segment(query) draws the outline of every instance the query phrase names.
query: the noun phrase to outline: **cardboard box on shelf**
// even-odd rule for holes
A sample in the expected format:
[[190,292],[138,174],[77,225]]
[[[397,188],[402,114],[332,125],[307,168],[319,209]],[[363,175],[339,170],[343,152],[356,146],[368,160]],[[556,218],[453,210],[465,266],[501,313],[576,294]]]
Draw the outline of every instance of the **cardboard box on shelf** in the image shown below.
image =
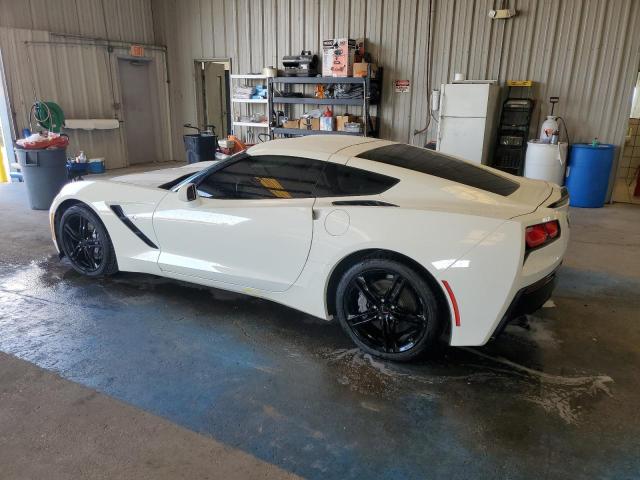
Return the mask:
[[353,66],[356,47],[356,40],[345,38],[336,38],[323,41],[323,51],[322,60],[323,64],[322,71],[322,76],[343,77],[348,77],[353,75]]
[[296,119],[291,119],[293,120],[288,120],[284,122],[283,123],[283,128],[296,128],[294,129],[300,128],[300,120]]
[[350,122],[345,124],[345,132],[358,133],[363,133],[363,125],[359,122]]
[[332,76],[331,68],[333,61],[333,39],[323,40],[322,51],[322,76]]
[[368,68],[370,65],[371,69],[371,78],[376,78],[377,70],[377,65],[372,63],[360,62],[358,63],[354,63],[353,68],[353,77],[363,77],[367,76]]
[[314,118],[308,117],[310,118],[304,118],[300,119],[299,123],[299,127],[300,129],[309,130],[320,130],[320,119],[318,118]]
[[345,123],[353,122],[357,122],[359,118],[353,115],[347,115],[349,114],[345,115],[340,115],[335,117],[336,121],[336,130],[339,131],[344,131],[344,127]]

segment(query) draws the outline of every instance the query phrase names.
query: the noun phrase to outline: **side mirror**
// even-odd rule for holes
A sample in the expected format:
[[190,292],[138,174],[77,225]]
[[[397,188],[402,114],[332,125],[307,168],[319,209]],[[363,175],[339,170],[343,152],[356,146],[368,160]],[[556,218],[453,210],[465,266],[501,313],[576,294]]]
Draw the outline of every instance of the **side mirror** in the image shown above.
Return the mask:
[[177,192],[179,200],[185,202],[190,202],[196,200],[198,197],[196,185],[192,183],[187,183],[179,188]]

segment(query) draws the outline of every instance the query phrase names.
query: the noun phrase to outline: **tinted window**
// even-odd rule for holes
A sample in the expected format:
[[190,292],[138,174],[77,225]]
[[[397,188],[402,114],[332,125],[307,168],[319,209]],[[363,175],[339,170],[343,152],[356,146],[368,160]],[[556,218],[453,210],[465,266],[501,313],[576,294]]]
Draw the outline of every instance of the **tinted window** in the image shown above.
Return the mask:
[[399,180],[394,178],[360,169],[345,166],[333,163],[327,162],[325,167],[320,176],[316,189],[316,196],[323,197],[369,195],[379,194],[387,190],[397,183]]
[[505,196],[510,195],[520,187],[517,183],[477,166],[434,151],[402,144],[394,144],[362,152],[358,157],[409,169]]
[[231,199],[242,199],[305,198],[314,197],[313,189],[324,162],[301,158],[285,156],[259,156],[253,157],[247,156],[219,170],[213,172],[204,178],[198,185],[198,194],[206,198]]

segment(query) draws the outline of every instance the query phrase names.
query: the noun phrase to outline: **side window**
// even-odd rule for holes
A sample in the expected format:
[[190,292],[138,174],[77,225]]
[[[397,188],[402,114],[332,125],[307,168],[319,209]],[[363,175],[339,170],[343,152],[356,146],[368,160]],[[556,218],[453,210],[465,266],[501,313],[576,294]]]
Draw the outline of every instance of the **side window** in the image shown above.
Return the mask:
[[198,184],[198,194],[205,198],[228,199],[269,199],[280,198],[285,199],[314,197],[313,189],[324,163],[316,160],[296,157],[264,155],[255,157],[247,156],[220,170],[211,173]]
[[400,180],[388,176],[360,169],[328,162],[325,167],[320,176],[316,189],[316,196],[323,197],[355,196],[372,195],[380,194],[395,185]]

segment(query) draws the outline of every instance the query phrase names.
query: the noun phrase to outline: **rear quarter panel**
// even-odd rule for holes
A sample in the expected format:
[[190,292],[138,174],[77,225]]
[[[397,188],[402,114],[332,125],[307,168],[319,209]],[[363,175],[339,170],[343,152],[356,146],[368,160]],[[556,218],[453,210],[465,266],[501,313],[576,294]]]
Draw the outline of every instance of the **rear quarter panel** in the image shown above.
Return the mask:
[[[395,207],[335,207],[329,199],[319,199],[314,207],[317,217],[314,223],[313,241],[307,266],[294,286],[286,295],[296,307],[323,318],[328,318],[326,299],[329,277],[337,265],[350,254],[367,249],[382,249],[396,252],[411,258],[422,265],[436,280],[444,296],[448,298],[441,281],[449,279],[449,271],[464,272],[475,271],[473,281],[483,281],[494,271],[493,264],[499,251],[503,250],[513,271],[517,262],[518,249],[504,247],[512,240],[504,232],[493,235],[505,221],[499,219]],[[486,259],[481,262],[461,262],[467,253],[484,241],[487,245],[486,249],[492,256],[492,260]],[[461,275],[456,278],[461,297],[474,289],[468,275]],[[497,291],[491,298],[481,298],[481,302],[493,305],[486,310],[495,316],[503,301],[497,301],[501,294]],[[465,314],[475,310],[477,303],[474,296],[470,301],[464,302]],[[503,283],[502,292],[509,289],[513,276],[512,272]],[[470,320],[464,327],[471,328],[472,324]]]
[[[556,210],[542,209],[533,213],[515,218],[507,221],[462,256],[457,263],[461,268],[450,267],[443,274],[452,286],[458,302],[461,320],[461,326],[452,328],[451,345],[462,345],[471,346],[484,345],[491,337],[518,291],[549,275],[560,266],[568,244],[569,230],[566,213]],[[526,253],[524,239],[526,227],[552,220],[559,220],[561,235],[558,239],[543,247]]]

